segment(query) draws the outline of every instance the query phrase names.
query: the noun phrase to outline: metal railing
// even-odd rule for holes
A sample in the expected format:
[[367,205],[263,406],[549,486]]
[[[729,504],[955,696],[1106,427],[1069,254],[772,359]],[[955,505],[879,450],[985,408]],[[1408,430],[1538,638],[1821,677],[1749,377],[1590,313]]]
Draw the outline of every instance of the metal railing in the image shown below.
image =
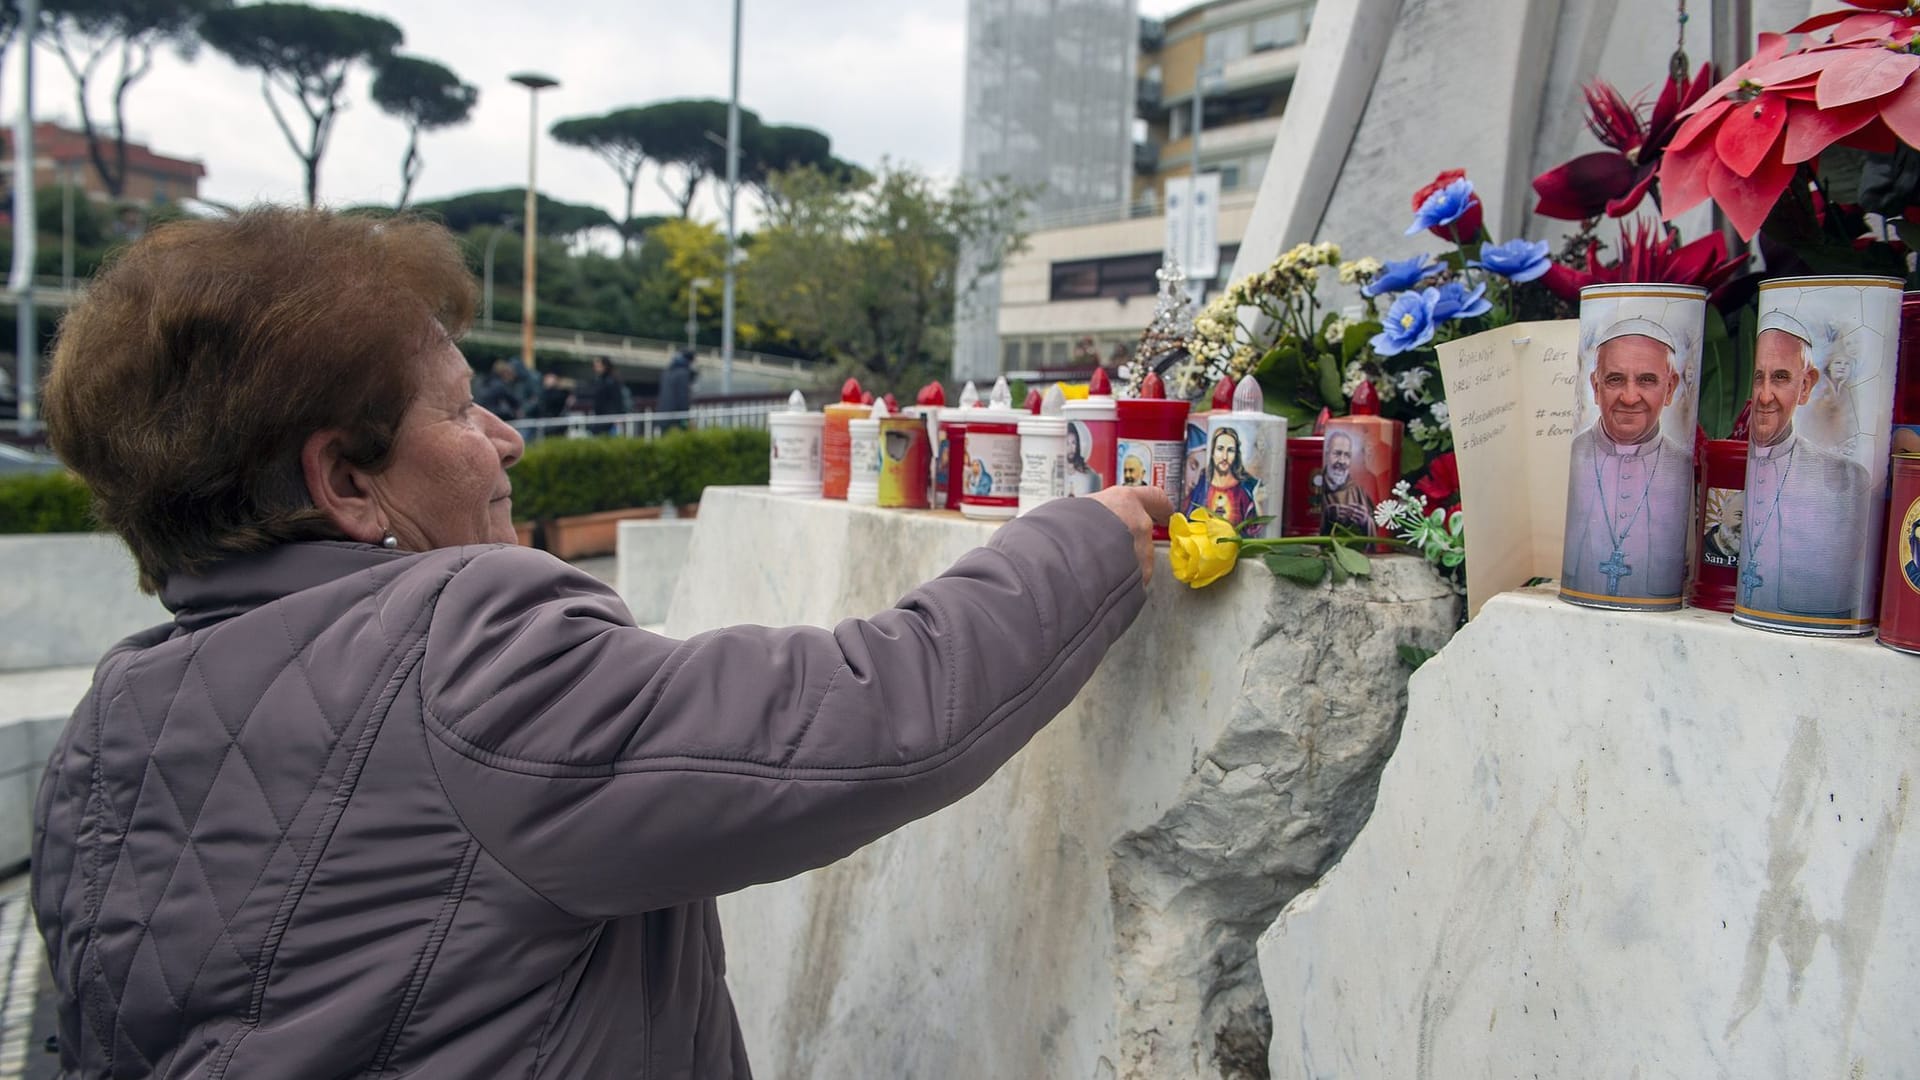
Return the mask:
[[785,407],[784,403],[770,402],[704,406],[696,404],[687,410],[670,412],[651,410],[615,415],[569,414],[561,417],[515,420],[510,423],[529,441],[554,437],[583,438],[598,435],[620,435],[632,437],[651,438],[678,428],[704,429],[743,428],[762,430],[767,428],[769,414]]

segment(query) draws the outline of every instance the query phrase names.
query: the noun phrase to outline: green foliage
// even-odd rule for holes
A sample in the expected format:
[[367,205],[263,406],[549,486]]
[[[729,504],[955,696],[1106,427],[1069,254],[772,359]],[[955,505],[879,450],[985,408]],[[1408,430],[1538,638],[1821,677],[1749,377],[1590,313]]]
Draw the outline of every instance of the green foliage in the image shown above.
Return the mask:
[[1397,646],[1397,654],[1401,661],[1407,665],[1410,670],[1418,670],[1423,664],[1437,655],[1437,651],[1420,647],[1405,644]]
[[[268,2],[210,12],[201,23],[201,37],[239,66],[257,69],[263,74],[263,94],[286,140],[305,166],[307,205],[316,205],[319,168],[349,71],[359,62],[379,63],[403,43],[403,32],[389,20],[356,12],[291,3]],[[275,85],[293,96],[311,123],[304,140],[293,131],[272,92]]]
[[1707,308],[1698,422],[1709,438],[1721,439],[1729,436],[1749,394],[1757,329],[1757,313],[1753,303],[1738,308],[1732,328],[1719,309],[1710,304]]
[[547,439],[530,445],[513,472],[515,516],[523,520],[549,519],[623,508],[695,503],[708,485],[766,484],[769,472],[769,442],[766,432],[747,429],[674,431],[653,439],[609,437]]
[[0,476],[0,534],[88,532],[99,529],[90,512],[90,493],[81,480],[67,472]]
[[467,122],[477,101],[478,88],[462,82],[454,72],[439,63],[419,57],[391,55],[381,59],[371,89],[372,98],[382,110],[400,119],[407,125],[409,138],[402,164],[402,188],[397,204],[404,208],[423,165],[417,149],[420,131],[438,129]]
[[[725,171],[729,105],[724,100],[668,100],[641,108],[652,141],[647,154],[663,167],[662,187],[679,208],[680,216],[687,217],[702,182]],[[742,108],[738,117],[741,148],[753,146],[760,137],[761,121],[752,110]],[[669,183],[664,174],[669,169],[678,171],[678,183]]]
[[559,142],[590,151],[608,163],[618,175],[625,190],[625,211],[621,218],[629,227],[622,230],[623,250],[637,234],[631,230],[636,189],[642,169],[657,141],[652,119],[645,109],[624,108],[599,116],[586,116],[564,119],[553,125],[550,133]]
[[[1026,192],[1004,183],[944,185],[910,169],[885,164],[867,186],[852,190],[816,169],[802,167],[774,180],[776,195],[743,269],[745,301],[753,323],[778,330],[793,347],[806,354],[827,357],[839,365],[835,378],[853,373],[878,394],[889,390],[908,396],[922,382],[945,372],[956,295],[993,271],[1022,243],[1019,219]],[[962,271],[960,251],[980,253]]]
[[477,101],[478,88],[462,82],[452,70],[436,62],[424,58],[395,54],[381,60],[371,88],[373,100],[383,110],[406,121],[411,129],[432,130],[467,122]]
[[[43,42],[51,44],[72,77],[82,130],[88,139],[91,162],[111,196],[118,198],[123,192],[127,172],[126,103],[130,87],[150,71],[155,48],[170,41],[184,56],[197,44],[196,26],[205,14],[230,7],[230,0],[42,0]],[[111,121],[103,131],[93,112],[93,92],[98,75],[110,80]],[[7,3],[10,19],[18,21],[17,3]]]
[[[497,227],[511,219],[516,234],[520,231],[519,222],[525,209],[526,188],[515,187],[471,192],[445,199],[420,202],[412,206],[414,211],[436,218],[454,232],[464,233],[483,227]],[[541,194],[537,196],[537,227],[542,237],[567,237],[585,233],[595,228],[616,228],[612,216],[599,207],[564,202]],[[514,263],[518,262],[519,250],[516,245]],[[496,261],[504,257],[497,251]]]

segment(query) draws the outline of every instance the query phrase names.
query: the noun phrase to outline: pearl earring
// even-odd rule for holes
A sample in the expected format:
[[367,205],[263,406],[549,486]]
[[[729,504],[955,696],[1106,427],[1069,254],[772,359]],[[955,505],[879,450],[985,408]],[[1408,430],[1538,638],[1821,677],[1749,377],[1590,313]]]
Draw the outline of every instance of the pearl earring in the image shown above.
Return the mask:
[[390,531],[384,535],[380,545],[385,549],[392,550],[397,549],[398,545],[398,540]]

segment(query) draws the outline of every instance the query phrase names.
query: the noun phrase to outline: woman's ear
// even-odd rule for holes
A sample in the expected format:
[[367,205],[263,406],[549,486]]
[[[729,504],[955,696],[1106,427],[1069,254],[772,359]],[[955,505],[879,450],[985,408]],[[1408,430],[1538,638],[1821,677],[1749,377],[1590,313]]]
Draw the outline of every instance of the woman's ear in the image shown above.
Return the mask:
[[386,525],[369,483],[370,475],[345,459],[341,431],[327,428],[308,437],[301,450],[302,473],[311,502],[345,537],[364,543],[379,544],[386,533]]

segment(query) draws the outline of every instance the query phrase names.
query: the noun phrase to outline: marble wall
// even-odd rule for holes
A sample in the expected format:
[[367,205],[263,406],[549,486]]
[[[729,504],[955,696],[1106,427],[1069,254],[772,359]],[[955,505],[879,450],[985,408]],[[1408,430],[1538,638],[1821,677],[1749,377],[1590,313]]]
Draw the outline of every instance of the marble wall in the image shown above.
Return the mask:
[[1920,887],[1920,850],[1905,835],[1919,759],[1920,661],[1861,640],[1815,640],[1747,630],[1712,612],[1610,613],[1565,606],[1544,589],[1501,595],[1414,677],[1408,719],[1370,820],[1337,868],[1295,900],[1259,943],[1260,964],[1274,1019],[1273,1078],[1686,1077],[1911,1077],[1920,1059],[1920,926],[1902,913]]
[[[1203,592],[1186,589],[1160,564],[1146,610],[1075,703],[978,792],[826,869],[722,899],[732,989],[758,1073],[783,1077],[1251,1077],[1263,1075],[1269,1030],[1253,944],[1284,903],[1338,858],[1369,812],[1379,771],[1397,738],[1407,678],[1397,645],[1437,646],[1453,626],[1458,601],[1421,561],[1400,557],[1376,560],[1372,582],[1301,589],[1252,564]],[[666,627],[675,637],[737,622],[828,624],[881,609],[991,535],[991,527],[947,514],[893,512],[775,498],[754,489],[708,489]]]
[[132,558],[119,538],[110,534],[53,534],[0,537],[0,672],[94,664],[107,648],[129,634],[171,620],[157,598],[140,593]]

